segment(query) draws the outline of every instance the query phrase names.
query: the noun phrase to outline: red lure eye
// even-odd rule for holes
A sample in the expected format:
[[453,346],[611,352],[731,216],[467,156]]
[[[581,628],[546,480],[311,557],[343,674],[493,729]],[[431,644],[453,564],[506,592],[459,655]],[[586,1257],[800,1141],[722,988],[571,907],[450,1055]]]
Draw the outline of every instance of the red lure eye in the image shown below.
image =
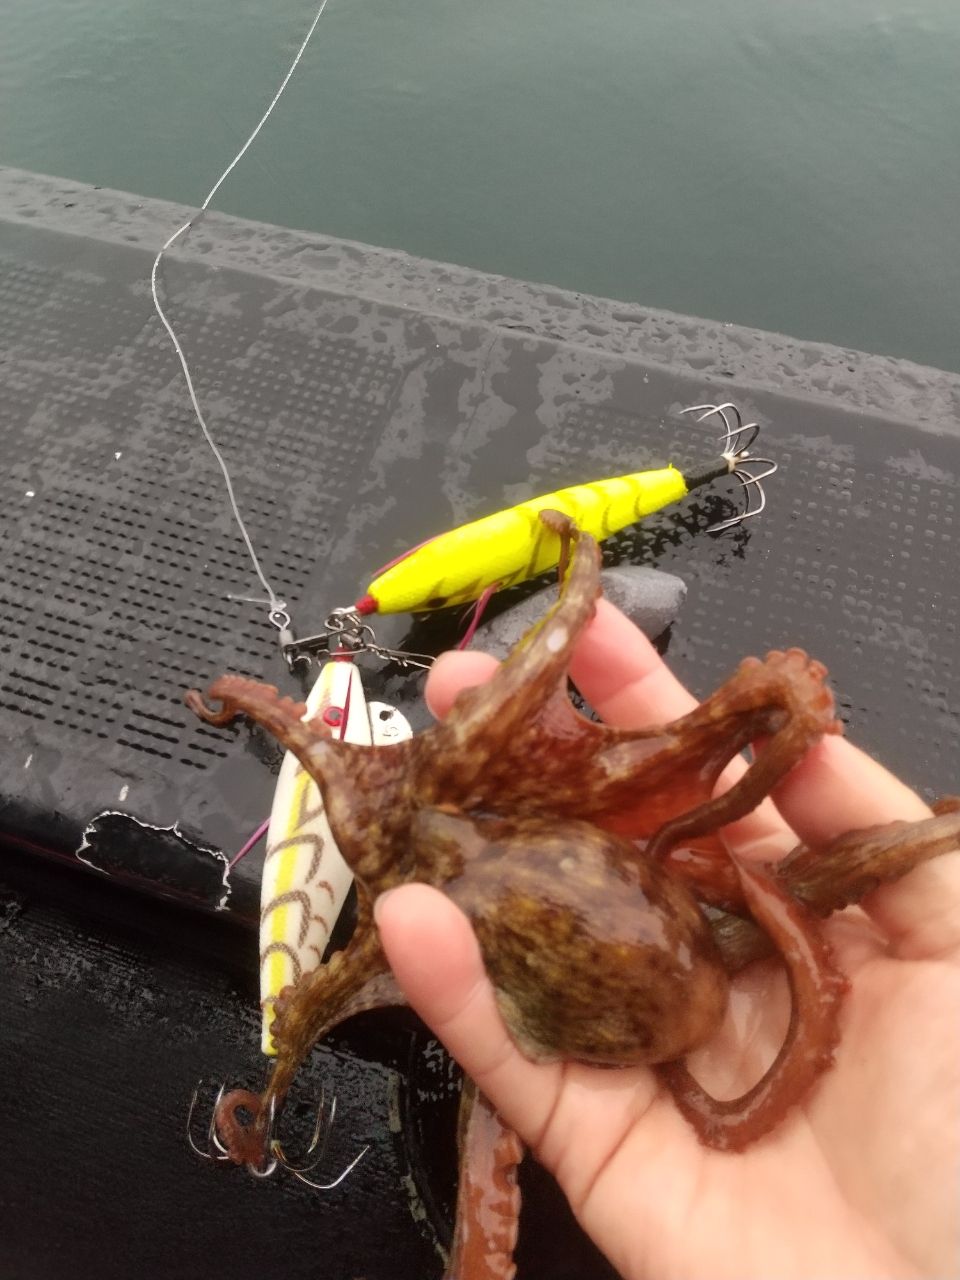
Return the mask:
[[331,706],[323,714],[322,719],[327,725],[334,726],[338,726],[342,723],[343,717],[343,709]]

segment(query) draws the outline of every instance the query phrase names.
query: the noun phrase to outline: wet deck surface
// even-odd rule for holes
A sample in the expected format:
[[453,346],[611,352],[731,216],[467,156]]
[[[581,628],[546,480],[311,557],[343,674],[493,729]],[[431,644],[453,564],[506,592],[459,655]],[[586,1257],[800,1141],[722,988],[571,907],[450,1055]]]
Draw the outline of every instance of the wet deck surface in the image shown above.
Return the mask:
[[[24,1105],[12,1116],[17,1156],[0,1176],[5,1271],[26,1278],[60,1275],[66,1258],[84,1275],[177,1274],[270,1274],[268,1258],[281,1256],[284,1274],[342,1280],[439,1276],[448,1166],[420,1105],[391,1133],[388,1103],[413,1087],[450,1097],[450,1075],[408,1024],[361,1027],[316,1058],[314,1072],[339,1094],[338,1152],[371,1140],[375,1150],[342,1190],[320,1203],[291,1186],[265,1188],[194,1162],[180,1135],[187,1097],[199,1073],[257,1080],[254,925],[259,865],[253,854],[224,883],[223,862],[269,811],[277,753],[249,730],[199,727],[182,706],[182,690],[231,668],[301,691],[284,673],[261,610],[226,597],[257,592],[210,456],[197,431],[173,351],[153,314],[147,286],[152,255],[185,214],[174,206],[0,170],[0,430],[5,460],[0,678],[2,834],[11,847],[0,936],[8,982],[0,1058]],[[211,215],[166,262],[163,290],[264,564],[304,633],[362,592],[374,568],[423,537],[532,493],[670,461],[693,468],[716,454],[715,437],[679,414],[685,404],[732,399],[763,425],[765,450],[781,464],[762,520],[718,538],[702,530],[729,506],[724,489],[697,497],[612,541],[607,558],[662,566],[687,581],[688,601],[668,640],[668,659],[698,694],[708,692],[747,653],[798,643],[828,664],[849,734],[930,796],[959,786],[960,674],[956,660],[960,596],[960,378],[915,366],[583,297]],[[544,1257],[553,1204],[534,1187],[521,1252],[542,1280],[605,1274],[565,1244],[552,1261]],[[423,650],[450,643],[452,623],[387,621],[379,638]],[[372,670],[368,687],[423,723],[417,676]],[[429,1163],[427,1224],[415,1224],[400,1179],[420,1159]]]

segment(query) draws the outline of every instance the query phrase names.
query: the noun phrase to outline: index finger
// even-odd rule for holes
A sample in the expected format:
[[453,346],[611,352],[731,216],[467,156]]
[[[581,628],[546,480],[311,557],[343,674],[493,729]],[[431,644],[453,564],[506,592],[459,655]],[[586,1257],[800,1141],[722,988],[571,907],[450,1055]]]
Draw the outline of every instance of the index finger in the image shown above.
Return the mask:
[[669,669],[652,643],[622,612],[605,599],[599,598],[593,619],[584,630],[571,662],[570,675],[580,692],[606,723],[623,728],[642,728],[680,718],[697,707],[697,700]]

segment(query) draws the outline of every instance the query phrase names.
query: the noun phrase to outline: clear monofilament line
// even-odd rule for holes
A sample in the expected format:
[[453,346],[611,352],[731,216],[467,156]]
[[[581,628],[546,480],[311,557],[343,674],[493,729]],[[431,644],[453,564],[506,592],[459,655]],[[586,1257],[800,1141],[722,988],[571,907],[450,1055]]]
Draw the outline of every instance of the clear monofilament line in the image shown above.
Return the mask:
[[221,471],[232,511],[256,574],[269,599],[271,623],[279,627],[289,623],[284,604],[276,594],[261,565],[238,505],[230,473],[225,460],[210,431],[200,406],[189,364],[180,341],[160,302],[158,290],[158,273],[164,255],[202,217],[222,185],[245,155],[274,110],[304,54],[329,0],[322,0],[309,29],[274,96],[253,130],[216,182],[197,211],[167,239],[157,254],[151,270],[151,295],[156,312],[176,351],[195,415],[204,437]]

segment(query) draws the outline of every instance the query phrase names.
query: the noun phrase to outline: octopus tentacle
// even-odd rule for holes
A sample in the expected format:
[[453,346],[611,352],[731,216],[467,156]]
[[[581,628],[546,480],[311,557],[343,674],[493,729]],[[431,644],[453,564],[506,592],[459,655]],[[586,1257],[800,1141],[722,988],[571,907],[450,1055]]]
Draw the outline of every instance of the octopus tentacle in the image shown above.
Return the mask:
[[[479,780],[490,758],[508,747],[520,735],[526,736],[544,704],[566,683],[566,674],[579,633],[593,615],[600,590],[600,550],[593,538],[579,537],[557,601],[536,625],[526,634],[487,684],[462,691],[455,701],[455,712],[431,730],[441,754],[457,753],[458,773],[463,786],[465,764]],[[565,544],[577,530],[567,521]],[[541,512],[545,524],[554,516],[563,521],[556,512]]]
[[[295,754],[306,771],[320,784],[328,773],[339,783],[349,776],[344,759],[368,756],[377,749],[361,744],[337,742],[334,750],[330,727],[320,719],[303,720],[307,711],[306,704],[281,694],[276,687],[235,675],[223,675],[210,684],[206,697],[196,688],[185,692],[184,702],[201,720],[219,727],[225,726],[242,714],[253,720],[267,730],[288,750]],[[402,750],[408,743],[400,743],[390,749]],[[210,701],[221,703],[219,709],[210,705]]]
[[[743,662],[733,677],[692,713],[673,723],[641,730],[622,730],[590,721],[555,695],[541,701],[540,715],[517,726],[510,739],[482,757],[484,768],[476,771],[478,798],[503,807],[588,819],[608,831],[634,838],[649,837],[671,820],[684,818],[656,852],[663,853],[673,844],[706,834],[750,811],[822,734],[839,732],[824,667],[797,649]],[[722,797],[711,799],[719,775],[737,753],[759,737],[769,740],[744,777]],[[504,669],[473,695],[480,697],[495,687]]]
[[[820,918],[859,902],[877,886],[898,880],[920,864],[960,848],[960,800],[946,798],[932,806],[936,816],[913,822],[898,822],[843,834],[822,846],[799,846],[782,861],[767,868],[788,891]],[[710,912],[711,928],[728,973],[735,973],[753,961],[769,956],[776,949],[770,937],[754,921],[736,912],[747,908]],[[674,869],[673,854],[667,860],[667,867]]]
[[[280,694],[277,688],[235,675],[225,675],[212,682],[206,697],[221,704],[220,709],[210,706],[198,690],[187,691],[184,701],[203,721],[223,726],[242,713],[273,734],[282,746],[293,753],[318,786],[339,851],[359,878],[373,879],[382,870],[387,876],[376,887],[378,892],[401,879],[383,863],[375,846],[366,838],[368,831],[391,824],[379,822],[380,815],[396,811],[402,826],[404,779],[422,749],[420,743],[410,738],[382,748],[333,740],[329,726],[319,719],[303,720],[306,706]],[[369,854],[369,865],[364,864],[365,855]]]
[[294,986],[285,988],[276,1001],[272,1034],[277,1053],[267,1084],[261,1095],[238,1089],[222,1097],[216,1112],[217,1132],[233,1162],[262,1169],[268,1161],[271,1121],[280,1112],[294,1078],[313,1046],[339,1024],[364,1011],[407,1003],[389,973],[372,920],[372,913],[365,895],[360,896],[357,928],[347,948],[334,954],[329,962],[304,975]]
[[296,1073],[314,1045],[337,1025],[358,1013],[374,1008],[404,1002],[392,980],[385,984],[389,969],[372,922],[372,910],[366,893],[361,889],[358,898],[358,917],[354,932],[347,947],[307,974],[295,985],[284,989],[276,1000],[272,1036],[277,1055],[264,1095],[265,1102],[273,1100],[276,1111],[280,1108]]
[[[822,918],[857,902],[881,884],[900,879],[919,864],[960,848],[960,797],[942,797],[931,806],[934,817],[911,822],[899,821],[844,833],[823,845],[795,847],[782,861],[768,865],[783,885]],[[737,872],[722,844],[714,837],[711,843],[700,840],[668,851],[664,863],[671,874],[684,881],[702,904],[736,915],[747,911]],[[770,953],[769,947],[752,958]]]
[[[221,1098],[215,1112],[216,1131],[231,1160],[237,1164],[263,1170],[268,1163],[272,1119],[279,1113],[297,1071],[305,1058],[298,1045],[288,1056],[282,1054],[278,1057],[267,1086],[260,1095],[245,1089],[232,1090]],[[389,972],[375,976],[364,983],[338,1006],[324,1005],[325,1017],[316,1024],[316,1034],[309,1047],[318,1042],[337,1026],[358,1014],[372,1010],[405,1005],[406,1001]]]
[[208,698],[221,703],[219,710],[212,706],[197,689],[189,690],[184,696],[184,702],[201,720],[218,727],[226,726],[241,714],[251,715],[276,734],[301,723],[306,710],[306,704],[281,695],[275,686],[265,685],[246,677],[234,675],[224,675],[215,680],[208,691]]
[[774,940],[785,961],[792,994],[791,1018],[784,1042],[773,1064],[755,1086],[738,1098],[727,1101],[715,1099],[697,1083],[682,1060],[662,1065],[656,1069],[671,1091],[678,1108],[695,1129],[702,1142],[717,1149],[738,1151],[765,1134],[782,1119],[788,1110],[802,1100],[819,1077],[831,1064],[839,1036],[839,1007],[848,982],[833,963],[828,944],[819,931],[817,920],[768,873],[757,866],[736,862],[746,900],[754,916]]
[[[756,659],[743,660],[735,676],[721,690],[673,727],[676,733],[710,733],[723,748],[715,753],[710,772],[713,785],[730,759],[746,745],[770,734],[769,739],[741,778],[725,792],[662,825],[646,849],[649,857],[662,857],[681,842],[701,836],[744,817],[758,805],[825,733],[839,733],[842,727],[834,717],[832,695],[824,683],[826,669],[797,648],[782,652],[772,651],[762,664]],[[722,733],[714,734],[717,724],[723,725]]]
[[901,821],[843,834],[824,846],[808,848],[801,845],[777,866],[777,875],[801,901],[806,902],[819,916],[826,916],[860,900],[880,884],[900,879],[918,864],[960,848],[960,799],[950,796],[934,805],[934,817],[913,822]]
[[702,904],[730,912],[745,911],[746,907],[739,877],[725,847],[718,836],[713,835],[670,850],[665,856],[664,864],[669,873],[684,882]]
[[523,1155],[523,1147],[517,1135],[505,1126],[489,1102],[468,1078],[464,1083],[458,1126],[458,1145],[460,1154],[458,1198],[453,1243],[443,1280],[512,1280],[516,1271],[513,1257],[518,1231],[521,1199],[517,1179],[517,1167]]
[[261,1095],[245,1089],[236,1089],[225,1094],[217,1104],[214,1115],[214,1122],[216,1131],[230,1158],[235,1164],[261,1170],[267,1163],[268,1125]]

